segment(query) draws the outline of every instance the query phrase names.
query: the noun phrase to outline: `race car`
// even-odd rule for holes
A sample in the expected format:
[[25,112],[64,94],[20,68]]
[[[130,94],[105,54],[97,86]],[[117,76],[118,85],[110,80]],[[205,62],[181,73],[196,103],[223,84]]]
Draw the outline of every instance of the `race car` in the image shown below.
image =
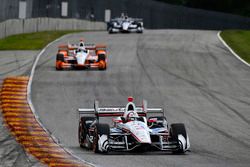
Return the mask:
[[107,60],[106,47],[105,45],[85,44],[83,40],[82,41],[81,39],[79,44],[75,44],[59,45],[58,50],[56,58],[56,70],[70,69],[74,68],[75,69],[93,69],[106,70],[107,66]]
[[[79,121],[78,136],[80,147],[84,148],[91,149],[96,153],[107,153],[113,151],[130,151],[134,150],[143,151],[155,151],[153,150],[168,151],[174,153],[184,153],[189,150],[190,146],[189,138],[183,123],[174,123],[169,126],[162,108],[147,108],[147,103],[144,99],[142,106],[134,106],[133,97],[128,97],[128,102],[125,107],[99,107],[99,102],[95,100],[94,108],[82,108],[78,109],[79,113]],[[112,124],[102,123],[103,117],[112,117]],[[154,114],[154,116],[149,116],[150,114]]]
[[127,16],[123,16],[119,17],[116,17],[118,18],[111,19],[111,21],[107,23],[107,29],[110,34],[113,33],[122,32],[126,33],[127,32],[132,32],[143,33],[144,28],[143,27],[143,19],[135,18],[131,18]]

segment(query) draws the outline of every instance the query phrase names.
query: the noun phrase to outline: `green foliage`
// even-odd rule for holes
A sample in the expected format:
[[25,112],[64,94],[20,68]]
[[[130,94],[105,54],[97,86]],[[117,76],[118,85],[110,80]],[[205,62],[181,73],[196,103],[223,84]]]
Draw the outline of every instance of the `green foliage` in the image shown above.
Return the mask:
[[0,50],[37,50],[41,49],[47,45],[47,44],[63,35],[70,33],[77,32],[81,32],[79,31],[45,31],[43,32],[31,33],[14,35],[7,37],[3,39],[0,39]]
[[225,12],[230,13],[247,16],[250,16],[250,0],[157,0],[160,1],[168,3],[185,6],[195,8],[199,8],[203,9],[210,10]]
[[221,34],[222,37],[229,46],[243,59],[250,64],[250,30],[246,31],[242,30],[225,30],[227,31],[223,31]]

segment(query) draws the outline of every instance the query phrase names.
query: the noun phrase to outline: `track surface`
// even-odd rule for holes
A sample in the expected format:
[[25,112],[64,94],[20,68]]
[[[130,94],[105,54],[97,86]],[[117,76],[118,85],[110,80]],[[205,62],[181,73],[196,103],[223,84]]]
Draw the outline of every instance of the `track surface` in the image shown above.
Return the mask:
[[20,51],[0,51],[0,79],[3,79],[9,76],[25,75],[29,75],[30,71],[31,68],[34,60],[39,51],[24,51],[18,50]]
[[[143,34],[120,34],[110,35],[105,32],[89,32],[70,36],[49,47],[41,57],[36,70],[32,87],[32,100],[37,113],[45,127],[55,136],[59,139],[61,143],[72,150],[77,155],[87,161],[103,167],[114,166],[125,167],[129,166],[142,167],[163,166],[249,166],[250,158],[250,69],[234,57],[221,43],[216,36],[217,32],[209,31],[161,30],[156,31],[147,31]],[[92,108],[94,99],[99,99],[101,105],[119,105],[126,104],[126,98],[130,95],[134,96],[138,104],[143,98],[147,99],[150,107],[161,106],[166,109],[165,113],[170,123],[181,122],[185,123],[190,137],[192,152],[185,155],[174,155],[157,152],[130,154],[114,153],[110,155],[99,155],[80,148],[77,140],[78,116],[76,110],[80,107]],[[78,42],[80,37],[84,37],[87,42],[106,43],[109,49],[109,65],[107,71],[56,71],[54,63],[58,44],[68,42]]]

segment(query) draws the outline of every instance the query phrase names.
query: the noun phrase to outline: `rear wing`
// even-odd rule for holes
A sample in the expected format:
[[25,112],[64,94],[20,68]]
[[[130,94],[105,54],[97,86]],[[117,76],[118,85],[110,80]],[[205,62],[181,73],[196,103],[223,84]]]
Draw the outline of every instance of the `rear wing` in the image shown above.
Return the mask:
[[[131,17],[127,18],[128,21],[132,21],[143,22],[143,19],[141,18],[132,18]],[[114,18],[109,21],[112,22],[119,21],[117,22],[122,21],[126,21],[126,19],[125,18],[117,17],[118,18]]]
[[[100,44],[96,45],[91,43],[87,43],[86,45],[85,43],[85,48],[88,50],[105,50],[106,52],[106,45]],[[70,43],[66,44],[60,45],[58,47],[58,50],[74,50],[78,48],[78,44],[68,44]]]
[[[116,106],[108,107],[99,107],[99,102],[97,101],[95,101],[94,106],[94,108],[79,108],[78,110],[80,119],[81,115],[95,115],[97,118],[102,117],[110,117],[123,116],[126,109],[125,108],[125,107]],[[143,101],[143,105],[141,106],[136,106],[135,110],[139,116],[146,116],[148,112],[149,113],[156,114],[156,113],[164,115],[164,110],[161,108],[147,108],[147,103],[144,99]]]

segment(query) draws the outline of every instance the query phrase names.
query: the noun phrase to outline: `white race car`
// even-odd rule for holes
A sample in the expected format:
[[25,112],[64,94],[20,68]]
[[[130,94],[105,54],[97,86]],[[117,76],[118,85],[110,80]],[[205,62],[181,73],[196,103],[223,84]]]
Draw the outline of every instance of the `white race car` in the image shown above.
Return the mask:
[[[184,153],[189,150],[190,146],[189,138],[183,123],[176,123],[169,126],[166,117],[162,115],[164,114],[163,109],[159,108],[147,108],[147,104],[145,100],[143,101],[143,105],[139,107],[133,103],[133,98],[129,96],[127,105],[124,107],[99,107],[98,103],[96,100],[93,109],[82,108],[78,109],[79,113],[79,131],[78,135],[79,139],[79,143],[81,147],[85,147],[92,150],[97,153],[106,153],[112,151],[128,151],[135,150],[146,151],[153,150],[170,151],[174,153]],[[100,117],[112,117],[112,125],[100,123]],[[152,114],[161,114],[161,116],[155,116],[147,117],[147,115]],[[92,114],[92,116],[86,116],[86,114]]]
[[144,28],[143,25],[143,20],[138,18],[132,18],[125,16],[121,17],[119,17],[117,18],[111,19],[111,21],[107,23],[107,29],[109,33],[125,32],[132,32],[143,33]]

